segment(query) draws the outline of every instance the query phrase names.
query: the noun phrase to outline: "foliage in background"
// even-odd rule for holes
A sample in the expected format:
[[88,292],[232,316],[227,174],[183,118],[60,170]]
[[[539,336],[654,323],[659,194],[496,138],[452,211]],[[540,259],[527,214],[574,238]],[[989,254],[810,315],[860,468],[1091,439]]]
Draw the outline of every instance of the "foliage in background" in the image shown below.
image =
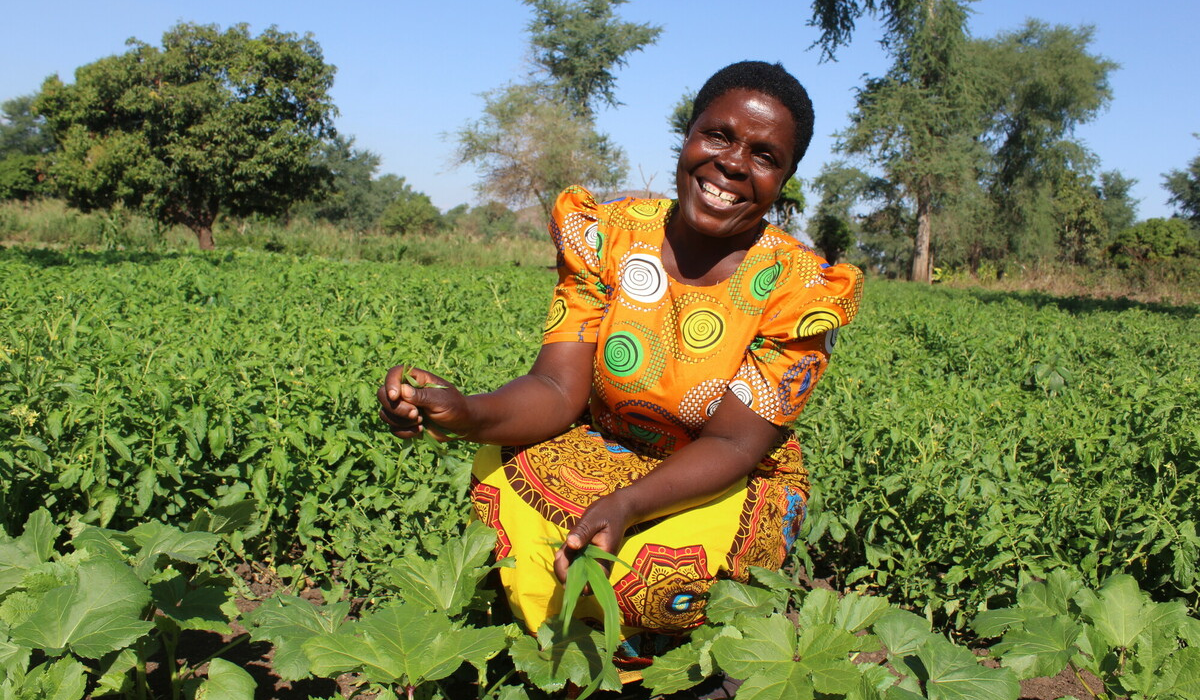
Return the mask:
[[164,33],[161,48],[133,40],[131,50],[78,68],[73,85],[63,83],[56,75],[47,79],[34,105],[60,146],[50,170],[56,190],[84,211],[121,204],[142,210],[164,224],[182,224],[194,231],[201,249],[213,248],[212,227],[218,214],[278,213],[322,187],[329,175],[311,160],[320,140],[333,133],[332,119],[336,111],[328,95],[335,68],[325,63],[316,40],[271,28],[252,38],[246,24],[236,25],[222,32],[217,26],[182,23]]
[[55,147],[53,139],[45,128],[44,120],[32,112],[33,94],[7,100],[0,104],[0,201],[14,199],[27,200],[41,193],[46,166],[46,157]]
[[614,188],[624,180],[628,167],[623,151],[595,128],[594,111],[599,104],[616,106],[614,67],[625,65],[627,55],[655,42],[662,28],[617,20],[612,9],[626,0],[525,0],[535,11],[528,28],[535,66],[540,72],[531,83],[511,85],[485,93],[482,117],[463,126],[457,133],[456,164],[476,166],[481,178],[476,187],[482,197],[520,207],[534,202],[540,205],[545,220],[549,220],[551,207],[559,192],[575,183],[601,191]]
[[575,116],[590,117],[600,105],[617,108],[615,68],[626,66],[628,55],[655,43],[662,30],[659,26],[620,21],[613,9],[628,0],[522,0],[535,11],[528,25],[533,62],[544,75],[548,91],[566,104]]
[[1168,202],[1177,208],[1181,216],[1187,219],[1195,226],[1200,227],[1200,154],[1188,163],[1187,169],[1176,169],[1164,174],[1164,187],[1170,195]]
[[1118,266],[1127,267],[1134,264],[1185,256],[1200,256],[1200,236],[1182,219],[1169,219],[1153,218],[1139,223],[1124,230],[1117,236],[1107,252]]
[[503,202],[515,207],[537,203],[547,221],[556,196],[569,185],[578,184],[600,191],[616,187],[624,178],[627,168],[625,154],[604,135],[597,132],[590,118],[576,116],[567,104],[546,95],[534,86],[514,85],[484,94],[484,116],[458,130],[456,162],[460,165],[474,165],[482,176],[476,187],[481,197]]
[[960,0],[925,0],[898,17],[898,27],[886,35],[884,43],[895,59],[886,77],[871,79],[858,92],[850,126],[840,135],[839,148],[847,153],[865,155],[879,166],[912,204],[917,224],[909,279],[928,283],[932,272],[931,243],[933,236],[932,219],[937,199],[974,167],[980,155],[976,140],[980,130],[977,88],[967,69],[966,7]]

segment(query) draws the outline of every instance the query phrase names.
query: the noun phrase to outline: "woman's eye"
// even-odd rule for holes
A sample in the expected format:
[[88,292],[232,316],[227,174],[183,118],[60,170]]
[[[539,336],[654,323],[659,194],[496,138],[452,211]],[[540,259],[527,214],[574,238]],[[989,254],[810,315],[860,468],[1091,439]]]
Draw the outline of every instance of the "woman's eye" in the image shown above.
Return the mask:
[[777,160],[772,154],[763,152],[755,154],[755,158],[764,165],[773,166],[776,164]]
[[712,132],[707,132],[706,135],[707,138],[710,142],[718,144],[723,144],[728,142],[728,140],[723,133],[714,131]]

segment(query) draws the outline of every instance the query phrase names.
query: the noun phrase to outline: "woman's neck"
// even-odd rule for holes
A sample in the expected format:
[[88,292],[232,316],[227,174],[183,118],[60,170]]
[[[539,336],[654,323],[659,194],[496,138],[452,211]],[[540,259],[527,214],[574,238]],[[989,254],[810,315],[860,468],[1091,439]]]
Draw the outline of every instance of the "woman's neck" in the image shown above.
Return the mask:
[[748,251],[759,238],[763,224],[741,234],[727,238],[713,237],[686,230],[674,211],[666,224],[662,253],[663,264],[668,274],[677,281],[694,286],[708,286],[722,282],[732,276]]

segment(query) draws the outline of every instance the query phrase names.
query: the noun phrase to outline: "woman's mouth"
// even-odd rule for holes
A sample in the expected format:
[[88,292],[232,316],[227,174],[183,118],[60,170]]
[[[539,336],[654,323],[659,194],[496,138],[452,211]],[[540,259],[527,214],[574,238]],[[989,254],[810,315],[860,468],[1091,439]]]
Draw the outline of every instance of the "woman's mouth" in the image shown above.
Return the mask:
[[734,194],[723,190],[710,183],[705,181],[700,181],[700,188],[709,200],[722,205],[730,205],[738,203],[741,198]]

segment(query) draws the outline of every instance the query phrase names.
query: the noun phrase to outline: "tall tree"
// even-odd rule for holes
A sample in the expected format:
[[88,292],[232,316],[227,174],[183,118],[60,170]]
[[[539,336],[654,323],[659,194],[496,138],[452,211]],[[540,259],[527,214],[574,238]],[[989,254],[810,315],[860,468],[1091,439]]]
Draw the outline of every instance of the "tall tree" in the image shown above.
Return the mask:
[[1168,203],[1176,207],[1180,215],[1190,221],[1195,225],[1200,226],[1200,154],[1190,161],[1186,170],[1174,169],[1164,175],[1164,187],[1169,193]]
[[590,118],[576,114],[563,103],[550,98],[532,86],[515,85],[485,94],[484,116],[458,131],[457,164],[476,164],[482,177],[476,187],[482,197],[521,207],[533,200],[540,205],[547,220],[557,193],[572,183],[602,189],[615,187],[623,178],[627,168],[623,152],[595,130]]
[[54,140],[45,126],[44,119],[34,113],[31,108],[36,95],[27,95],[4,101],[0,106],[0,200],[15,199],[28,199],[40,191],[47,155],[54,149]]
[[[984,86],[990,125],[985,137],[993,151],[990,188],[999,218],[996,225],[1009,232],[1010,250],[1025,259],[1048,257],[1062,241],[1077,240],[1077,234],[1062,230],[1065,221],[1089,221],[1099,198],[1091,189],[1081,189],[1078,184],[1093,177],[1095,157],[1072,136],[1077,126],[1097,116],[1112,100],[1108,77],[1117,64],[1087,51],[1094,35],[1091,27],[1053,26],[1031,19],[1020,28],[985,41],[973,42],[977,73]],[[1081,259],[1077,244],[1058,250],[1071,259]],[[1063,212],[1064,202],[1073,202],[1079,206],[1073,213]]]
[[913,203],[917,223],[910,272],[912,281],[930,282],[932,270],[931,245],[935,202],[949,184],[962,180],[964,173],[977,165],[981,152],[974,136],[981,132],[979,99],[965,69],[967,7],[958,0],[921,0],[897,15],[885,43],[896,59],[886,77],[869,80],[858,96],[850,127],[841,134],[840,148],[849,153],[866,155],[882,166],[888,177],[903,188],[905,197]]
[[615,15],[614,8],[628,0],[523,0],[535,10],[528,27],[534,63],[545,73],[550,91],[563,99],[572,112],[580,116],[591,115],[600,104],[612,107],[622,104],[616,98],[614,68],[626,65],[628,55],[654,43],[662,31],[659,26],[622,21]]
[[26,95],[7,100],[0,104],[0,158],[15,155],[37,156],[46,154],[54,149],[54,139],[45,126],[44,118],[34,113],[32,108],[36,95]]
[[1102,215],[1111,234],[1115,234],[1133,225],[1137,218],[1137,207],[1139,200],[1134,199],[1131,194],[1133,186],[1137,184],[1137,179],[1125,177],[1119,170],[1101,172],[1099,182],[1099,194],[1102,204]]
[[320,47],[311,36],[301,37],[272,28],[253,38],[244,23],[221,31],[217,26],[182,23],[164,33],[161,48],[131,39],[129,51],[78,68],[73,85],[64,84],[56,75],[46,80],[33,108],[45,117],[60,149],[50,172],[58,188],[70,203],[86,210],[120,203],[143,210],[164,224],[183,224],[195,233],[201,249],[213,248],[212,227],[217,214],[277,213],[323,186],[329,173],[312,161],[319,142],[333,133],[332,118],[336,111],[328,95],[335,69],[324,62]]
[[528,26],[534,63],[542,73],[534,83],[513,85],[484,94],[484,115],[458,131],[457,165],[476,165],[482,178],[476,187],[481,195],[518,207],[536,200],[548,218],[556,194],[570,183],[606,189],[614,187],[625,178],[627,167],[623,152],[595,128],[594,111],[599,104],[616,106],[614,68],[625,64],[627,55],[653,43],[662,29],[650,25],[618,21],[612,9],[627,0],[525,0],[534,10],[534,18]]

